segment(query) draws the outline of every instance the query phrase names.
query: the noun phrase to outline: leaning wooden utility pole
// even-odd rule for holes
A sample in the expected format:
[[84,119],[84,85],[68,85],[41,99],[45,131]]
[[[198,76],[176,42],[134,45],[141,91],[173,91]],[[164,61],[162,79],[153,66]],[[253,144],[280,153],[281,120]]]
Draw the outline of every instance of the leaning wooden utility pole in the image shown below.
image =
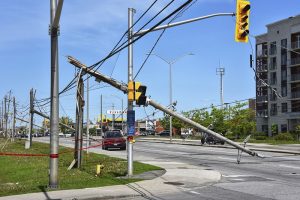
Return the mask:
[[75,167],[79,168],[81,167],[82,157],[82,152],[83,132],[83,117],[84,97],[84,88],[83,79],[81,75],[81,74],[78,75],[80,76],[79,79],[77,89],[77,93],[76,112],[76,124],[75,131],[76,129],[75,138],[75,144],[74,153]]
[[34,106],[33,104],[34,100],[33,89],[31,89],[30,92],[30,102],[29,117],[29,132],[28,137],[29,145],[29,149],[32,145],[32,141],[33,127],[33,118],[34,114],[33,109],[34,111]]

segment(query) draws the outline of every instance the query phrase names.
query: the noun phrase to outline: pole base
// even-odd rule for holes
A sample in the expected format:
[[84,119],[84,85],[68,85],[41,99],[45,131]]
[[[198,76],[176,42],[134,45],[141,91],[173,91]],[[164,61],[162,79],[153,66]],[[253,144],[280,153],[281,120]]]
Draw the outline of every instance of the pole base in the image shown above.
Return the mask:
[[59,185],[48,185],[47,188],[49,190],[55,190],[59,189]]

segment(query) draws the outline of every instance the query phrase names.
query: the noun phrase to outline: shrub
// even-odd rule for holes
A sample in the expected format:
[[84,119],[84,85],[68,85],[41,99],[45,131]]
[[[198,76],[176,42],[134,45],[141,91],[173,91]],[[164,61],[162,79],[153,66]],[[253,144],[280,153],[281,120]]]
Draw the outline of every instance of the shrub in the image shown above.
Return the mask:
[[254,139],[259,140],[266,140],[267,138],[267,136],[259,135],[254,137],[256,138]]
[[281,133],[275,136],[274,137],[275,140],[288,141],[292,141],[294,139],[292,135],[293,134],[287,133]]

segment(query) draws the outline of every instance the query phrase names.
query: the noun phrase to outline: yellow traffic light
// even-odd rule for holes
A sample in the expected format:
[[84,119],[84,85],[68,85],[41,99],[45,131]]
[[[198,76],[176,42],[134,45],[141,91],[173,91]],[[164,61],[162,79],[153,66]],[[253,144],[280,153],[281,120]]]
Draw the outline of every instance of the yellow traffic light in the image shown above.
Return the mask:
[[128,86],[128,100],[130,101],[134,101],[135,99],[134,95],[135,91],[134,87],[135,83],[133,81],[129,81]]
[[250,5],[250,2],[246,0],[237,0],[236,9],[236,17],[235,36],[235,41],[238,42],[248,42],[249,26]]
[[146,103],[146,95],[145,97],[146,90],[146,86],[141,85],[141,83],[139,82],[129,81],[128,86],[128,100],[134,102],[132,101],[136,101],[136,105],[145,105]]

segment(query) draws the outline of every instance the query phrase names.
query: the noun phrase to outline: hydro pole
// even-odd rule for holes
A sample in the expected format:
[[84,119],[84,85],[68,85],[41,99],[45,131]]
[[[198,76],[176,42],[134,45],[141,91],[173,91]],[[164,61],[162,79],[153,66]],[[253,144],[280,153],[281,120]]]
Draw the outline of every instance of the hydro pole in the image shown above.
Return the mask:
[[51,88],[50,95],[51,99],[50,112],[50,164],[49,169],[50,167],[49,183],[48,187],[52,189],[58,189],[58,151],[59,139],[58,141],[59,125],[59,80],[58,49],[58,44],[59,26],[59,22],[62,8],[63,4],[63,0],[58,0],[58,4],[56,0],[50,0],[50,20],[49,33],[51,37]]

